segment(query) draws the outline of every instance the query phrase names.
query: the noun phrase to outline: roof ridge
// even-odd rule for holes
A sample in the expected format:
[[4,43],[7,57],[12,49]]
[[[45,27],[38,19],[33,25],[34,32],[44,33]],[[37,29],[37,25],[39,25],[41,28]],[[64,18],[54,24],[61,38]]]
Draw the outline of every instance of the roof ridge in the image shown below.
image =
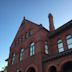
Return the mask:
[[25,22],[26,21],[37,26],[42,29],[46,31],[49,31],[41,24],[36,23],[30,20],[26,19],[26,17],[24,17],[20,26],[20,27],[23,26],[23,25]]
[[67,22],[55,30],[49,35],[52,36],[62,31],[66,28],[70,26],[72,26],[72,20],[71,20]]
[[38,24],[34,22],[27,19],[24,20],[27,21],[41,28],[42,29],[47,30],[45,31],[49,31],[41,24]]

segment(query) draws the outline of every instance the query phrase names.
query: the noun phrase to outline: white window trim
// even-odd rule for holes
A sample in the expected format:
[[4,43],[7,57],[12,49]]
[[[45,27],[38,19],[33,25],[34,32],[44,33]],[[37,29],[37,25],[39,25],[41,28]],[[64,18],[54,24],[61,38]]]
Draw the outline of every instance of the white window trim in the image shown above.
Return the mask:
[[30,56],[33,56],[35,53],[35,43],[33,41],[30,46]]
[[48,54],[48,42],[46,40],[45,45],[45,54]]
[[68,35],[67,37],[66,35],[66,38],[68,49],[72,49],[72,48],[69,48],[70,45],[72,45],[72,42],[71,43],[67,43],[69,42],[67,41],[71,39],[72,40],[72,35]]
[[[59,53],[65,51],[64,50],[64,49],[62,40],[58,40],[57,43]],[[59,44],[62,44],[62,47],[59,47]],[[62,51],[61,50],[62,48]]]

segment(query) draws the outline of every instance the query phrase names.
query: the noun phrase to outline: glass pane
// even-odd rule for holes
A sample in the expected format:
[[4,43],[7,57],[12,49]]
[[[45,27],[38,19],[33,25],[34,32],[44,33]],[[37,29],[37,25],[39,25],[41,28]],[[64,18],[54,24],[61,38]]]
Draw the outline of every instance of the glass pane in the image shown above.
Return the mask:
[[63,47],[63,43],[59,43],[58,45],[58,49],[59,48]]
[[15,57],[15,54],[13,54],[13,57]]
[[45,45],[45,49],[48,49],[48,45]]
[[23,59],[24,49],[22,47],[20,54],[20,61],[24,60]]
[[68,45],[68,48],[71,49],[72,48],[72,44]]
[[30,52],[34,51],[33,50],[31,46],[30,48]]
[[35,46],[33,46],[33,51],[35,48]]
[[67,40],[67,44],[71,44],[72,42],[72,38],[71,38]]
[[15,56],[15,54],[13,54],[12,60],[12,64],[14,64]]
[[48,50],[46,48],[45,53],[48,54]]
[[22,55],[21,57],[20,55],[20,61],[24,60],[23,59]]
[[35,54],[34,50],[32,54],[34,55]]
[[33,56],[35,53],[35,47],[33,47]]
[[65,38],[68,39],[72,37],[71,35],[69,35]]
[[25,51],[23,50],[25,49],[21,49],[21,52]]
[[59,51],[59,52],[63,52],[64,50],[64,48],[60,48]]
[[23,53],[20,53],[20,57],[24,56],[23,55]]
[[48,45],[45,45],[45,53],[48,54]]
[[25,37],[26,38],[28,38],[29,35],[27,31]]
[[35,53],[35,47],[34,43],[35,42],[31,43],[30,48],[30,56],[34,55]]
[[14,60],[15,60],[13,56],[12,60],[12,64],[14,64]]
[[30,56],[32,56],[32,52],[30,52]]

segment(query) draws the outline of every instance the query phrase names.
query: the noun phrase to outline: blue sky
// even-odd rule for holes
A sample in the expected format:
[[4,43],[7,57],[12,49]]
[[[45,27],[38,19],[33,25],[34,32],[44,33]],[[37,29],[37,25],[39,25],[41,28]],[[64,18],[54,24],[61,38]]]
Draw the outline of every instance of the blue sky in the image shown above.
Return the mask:
[[36,23],[41,24],[46,28],[48,29],[49,24],[48,21],[48,14],[51,13],[53,14],[54,18],[54,22],[55,28],[57,28],[64,24],[65,23],[72,19],[72,7],[71,9],[72,5],[72,0],[0,0],[0,50],[1,48],[0,53],[0,71],[6,64],[5,59],[7,59],[9,55],[9,48],[15,36],[20,25],[22,21],[24,16],[26,17],[26,19],[30,20]]

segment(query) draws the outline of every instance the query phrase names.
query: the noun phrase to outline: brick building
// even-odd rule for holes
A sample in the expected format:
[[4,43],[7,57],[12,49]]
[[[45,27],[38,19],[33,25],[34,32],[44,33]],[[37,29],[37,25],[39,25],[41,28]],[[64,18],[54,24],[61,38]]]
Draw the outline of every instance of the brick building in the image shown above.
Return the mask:
[[21,24],[12,44],[10,48],[10,52],[8,62],[8,67],[7,72],[72,72],[72,20],[68,22],[62,26],[55,30],[54,25],[53,18],[52,14],[50,14],[48,15],[49,21],[49,26],[50,30],[45,29],[41,24],[39,25],[24,18],[24,19]]

